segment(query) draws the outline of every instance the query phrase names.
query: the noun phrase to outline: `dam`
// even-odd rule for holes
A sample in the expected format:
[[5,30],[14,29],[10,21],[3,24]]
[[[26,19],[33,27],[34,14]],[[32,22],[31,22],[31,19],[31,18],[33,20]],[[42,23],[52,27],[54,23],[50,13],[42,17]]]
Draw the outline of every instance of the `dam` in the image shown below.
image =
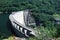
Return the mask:
[[35,31],[32,27],[31,29],[31,26],[36,26],[35,20],[34,19],[31,15],[30,11],[29,10],[25,10],[23,11],[11,12],[13,13],[9,15],[9,18],[13,27],[14,32],[19,36],[20,35],[19,32],[20,32],[26,36],[26,37],[30,37],[28,36],[32,35],[36,36]]

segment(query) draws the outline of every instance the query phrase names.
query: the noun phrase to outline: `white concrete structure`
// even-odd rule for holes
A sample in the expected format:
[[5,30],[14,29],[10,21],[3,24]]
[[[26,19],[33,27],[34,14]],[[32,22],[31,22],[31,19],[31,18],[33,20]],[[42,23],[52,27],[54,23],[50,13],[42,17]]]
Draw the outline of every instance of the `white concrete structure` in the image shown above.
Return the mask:
[[[24,11],[12,12],[12,14],[10,14],[9,18],[14,28],[26,36],[29,37],[30,33],[31,34],[35,36],[36,35],[34,30],[30,27],[28,26],[32,25],[36,25],[34,19],[30,17],[32,16],[28,13],[30,12],[26,10]],[[29,18],[30,18],[30,19],[29,20]],[[30,22],[30,23],[29,24],[29,22]],[[28,35],[28,33],[29,33],[29,34]]]

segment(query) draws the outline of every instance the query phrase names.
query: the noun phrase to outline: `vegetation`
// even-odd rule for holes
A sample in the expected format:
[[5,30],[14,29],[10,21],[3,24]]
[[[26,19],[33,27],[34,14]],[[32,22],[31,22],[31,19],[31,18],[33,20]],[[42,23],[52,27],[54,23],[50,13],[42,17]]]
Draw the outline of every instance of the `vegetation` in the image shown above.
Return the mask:
[[1,0],[0,3],[0,11],[14,11],[26,9],[30,9],[34,12],[36,13],[37,12],[49,14],[59,13],[59,3],[60,5],[59,0],[37,0],[39,1],[35,0]]
[[[5,12],[8,12],[9,13],[10,12],[11,13],[12,11],[20,11],[20,10],[30,9],[34,18],[35,18],[35,20],[38,26],[35,27],[35,28],[40,28],[36,30],[39,30],[41,33],[39,37],[40,37],[40,40],[43,40],[46,37],[47,39],[49,36],[50,38],[56,38],[56,37],[60,37],[59,33],[60,33],[60,25],[54,24],[54,21],[55,19],[54,19],[56,17],[55,15],[59,15],[59,17],[56,18],[59,18],[60,17],[60,0],[0,0],[0,11],[5,13]],[[37,38],[35,38],[33,37],[33,38],[29,38],[30,40],[33,40],[34,39],[35,40],[36,39],[37,40]],[[43,24],[41,25],[41,24]],[[38,27],[39,26],[39,27]],[[39,38],[38,39],[39,39]]]

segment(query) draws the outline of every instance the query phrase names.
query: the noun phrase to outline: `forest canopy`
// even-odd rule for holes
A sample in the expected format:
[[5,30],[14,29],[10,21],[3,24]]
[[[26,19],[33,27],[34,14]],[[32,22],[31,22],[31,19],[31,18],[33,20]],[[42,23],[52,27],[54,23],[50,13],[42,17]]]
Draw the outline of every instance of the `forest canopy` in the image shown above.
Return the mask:
[[30,9],[34,12],[45,13],[50,14],[59,13],[60,12],[59,8],[60,10],[60,0],[37,0],[39,1],[35,0],[0,0],[0,11],[10,11],[8,12],[12,11],[16,11],[21,10]]

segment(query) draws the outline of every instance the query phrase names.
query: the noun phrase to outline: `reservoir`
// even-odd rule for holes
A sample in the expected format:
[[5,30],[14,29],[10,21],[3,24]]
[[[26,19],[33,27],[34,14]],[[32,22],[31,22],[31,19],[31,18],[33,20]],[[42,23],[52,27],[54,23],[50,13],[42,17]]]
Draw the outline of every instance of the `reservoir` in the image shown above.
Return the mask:
[[3,36],[7,36],[8,37],[12,35],[12,33],[10,29],[8,28],[10,27],[9,20],[9,14],[3,13],[5,14],[0,14],[0,36],[2,33]]

